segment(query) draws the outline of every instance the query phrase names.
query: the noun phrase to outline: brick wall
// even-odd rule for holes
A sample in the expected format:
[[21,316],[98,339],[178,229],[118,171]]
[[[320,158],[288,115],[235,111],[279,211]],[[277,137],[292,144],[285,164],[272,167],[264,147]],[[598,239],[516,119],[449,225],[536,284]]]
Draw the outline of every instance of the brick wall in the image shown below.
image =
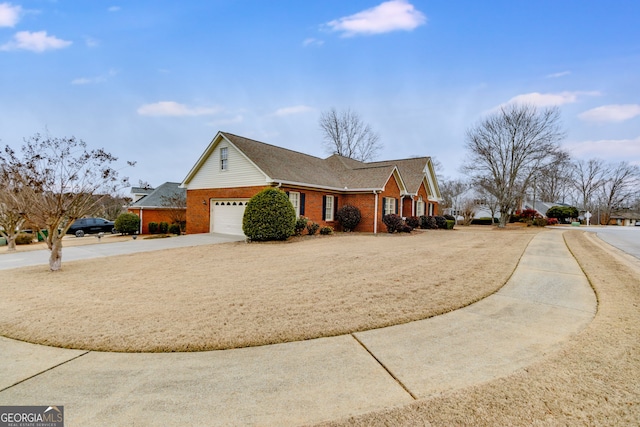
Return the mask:
[[[337,198],[337,209],[347,204],[354,205],[361,210],[362,219],[355,231],[360,232],[374,232],[375,206],[375,197],[374,193],[344,194],[335,193],[328,191],[324,191],[287,187],[282,187],[282,191],[296,191],[305,194],[305,203],[304,216],[323,226],[330,226],[339,231],[340,227],[338,221],[322,221],[323,196],[332,195]],[[240,198],[250,198],[266,187],[240,187],[234,188],[187,190],[187,232],[191,234],[198,233],[210,233],[210,213],[209,200],[213,198],[227,199]],[[384,197],[395,197],[401,203],[399,192],[400,192],[395,176],[392,176],[387,183],[383,192],[378,197],[377,228],[378,232],[386,232],[386,228],[382,222]],[[405,207],[405,216],[411,215],[410,204],[407,211]],[[426,192],[422,189],[423,200],[427,200]],[[406,200],[411,203],[410,199]]]
[[140,214],[140,208],[128,208],[128,212],[136,214],[140,217],[142,215],[142,232],[141,234],[149,234],[148,223],[153,222],[159,223],[162,222],[166,222],[170,225],[172,221],[170,215],[166,209],[142,209],[142,214]]
[[209,200],[212,198],[250,198],[266,187],[239,187],[237,188],[203,189],[197,190],[187,190],[187,223],[186,228],[188,234],[205,233],[210,233],[210,211]]

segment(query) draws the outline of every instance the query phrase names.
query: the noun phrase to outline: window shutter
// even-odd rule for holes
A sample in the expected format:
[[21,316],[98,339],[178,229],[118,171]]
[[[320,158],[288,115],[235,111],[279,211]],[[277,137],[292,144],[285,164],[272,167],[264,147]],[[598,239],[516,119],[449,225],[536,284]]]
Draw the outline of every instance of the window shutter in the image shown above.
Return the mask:
[[398,212],[398,199],[394,199],[395,201],[395,213],[397,216]]
[[333,219],[336,220],[338,208],[338,196],[334,196],[334,215]]
[[287,197],[289,197],[289,191],[284,192],[286,193]]
[[301,216],[305,215],[305,193],[300,193],[300,214]]
[[323,196],[322,209],[322,220],[324,221],[326,218],[326,196]]

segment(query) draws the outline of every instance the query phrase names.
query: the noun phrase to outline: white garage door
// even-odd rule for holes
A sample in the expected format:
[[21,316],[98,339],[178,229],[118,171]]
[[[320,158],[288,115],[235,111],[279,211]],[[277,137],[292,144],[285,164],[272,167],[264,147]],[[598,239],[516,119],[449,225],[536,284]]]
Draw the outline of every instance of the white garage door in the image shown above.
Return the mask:
[[241,199],[243,200],[210,200],[211,214],[211,218],[210,231],[216,233],[238,235],[244,235],[242,228],[242,222],[247,200]]

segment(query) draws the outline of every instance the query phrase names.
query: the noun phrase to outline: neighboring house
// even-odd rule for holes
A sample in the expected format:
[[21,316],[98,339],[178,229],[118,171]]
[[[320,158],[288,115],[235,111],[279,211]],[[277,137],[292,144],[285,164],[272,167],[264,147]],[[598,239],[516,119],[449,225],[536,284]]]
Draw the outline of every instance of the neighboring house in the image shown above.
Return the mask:
[[629,226],[634,226],[640,223],[640,212],[637,212],[630,209],[622,209],[620,210],[614,210],[611,215],[610,220],[608,225]]
[[[177,218],[186,218],[186,206],[180,206],[181,203],[172,205],[168,203],[168,199],[172,199],[179,200],[180,198],[185,199],[186,192],[184,188],[180,188],[180,183],[172,182],[167,182],[151,190],[148,194],[141,197],[127,208],[128,213],[133,213],[139,216],[141,225],[140,234],[149,234],[148,223],[153,222],[159,223],[164,222],[170,224],[176,221]],[[135,189],[139,190],[139,187],[132,187],[132,194]]]
[[388,213],[397,213],[404,216],[438,213],[438,204],[441,199],[431,159],[426,157],[380,162],[366,163],[336,155],[323,159],[227,133],[218,132],[180,185],[187,190],[187,232],[192,233],[202,233],[213,232],[242,235],[242,220],[246,204],[250,198],[266,187],[277,187],[287,192],[298,216],[304,216],[323,226],[330,226],[339,229],[335,216],[338,209],[347,204],[358,206],[363,218],[355,231],[375,233],[383,229],[382,216]]
[[154,188],[150,187],[132,187],[130,192],[132,195],[133,202],[136,202],[154,191]]

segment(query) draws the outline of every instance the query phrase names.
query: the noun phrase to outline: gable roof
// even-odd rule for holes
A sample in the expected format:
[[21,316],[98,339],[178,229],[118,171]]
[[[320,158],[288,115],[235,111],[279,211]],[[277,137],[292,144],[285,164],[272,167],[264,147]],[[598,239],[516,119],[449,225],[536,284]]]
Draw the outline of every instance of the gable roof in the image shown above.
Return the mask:
[[337,155],[333,155],[324,159],[225,132],[219,132],[185,178],[181,186],[186,188],[218,144],[224,140],[231,144],[240,152],[273,183],[307,186],[330,189],[338,191],[370,191],[383,189],[390,178],[395,174],[402,193],[415,193],[425,178],[430,164],[430,158],[426,157],[367,163]]
[[175,195],[183,195],[186,199],[186,189],[180,187],[180,183],[172,182],[166,182],[159,186],[148,194],[130,205],[130,207],[167,207],[165,203],[165,197],[171,197]]

